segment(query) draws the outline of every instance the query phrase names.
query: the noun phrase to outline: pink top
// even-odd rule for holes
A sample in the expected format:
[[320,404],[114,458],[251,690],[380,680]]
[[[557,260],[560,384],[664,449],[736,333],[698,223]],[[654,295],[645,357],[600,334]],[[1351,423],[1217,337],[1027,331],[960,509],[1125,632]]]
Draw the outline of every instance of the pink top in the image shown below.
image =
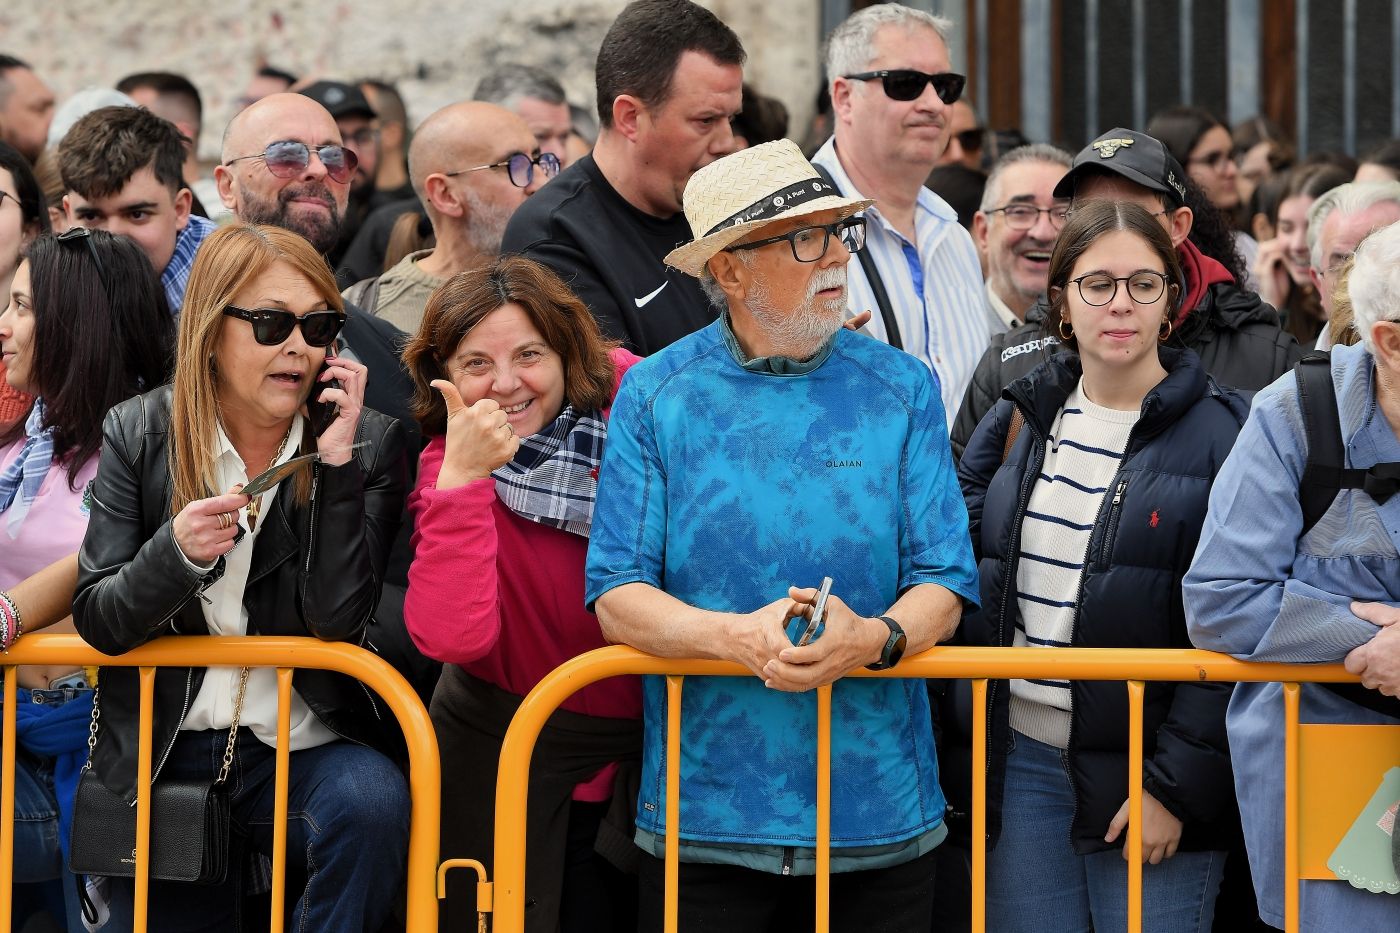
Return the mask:
[[[584,610],[584,568],[588,539],[517,516],[496,498],[494,478],[478,480],[443,492],[434,486],[444,457],[445,438],[433,438],[421,455],[418,481],[407,503],[415,519],[414,552],[404,610],[407,628],[417,647],[428,657],[459,665],[470,674],[523,698],[547,673],[573,657],[605,645],[595,614]],[[641,702],[638,680],[630,677],[609,679],[581,689],[562,704],[562,708],[581,714],[617,718],[640,718]],[[611,795],[609,768],[577,789],[575,798],[604,801]],[[614,394],[624,372],[640,358],[618,348],[611,353],[617,371]]]
[[[78,470],[75,492],[69,488],[67,465],[53,462],[15,537],[11,538],[8,526],[8,510],[0,513],[0,589],[7,589],[56,561],[77,551],[80,547],[87,527],[90,509],[84,497],[87,484],[95,477],[99,458],[95,454]],[[0,449],[0,474],[18,457],[26,439],[22,437]]]

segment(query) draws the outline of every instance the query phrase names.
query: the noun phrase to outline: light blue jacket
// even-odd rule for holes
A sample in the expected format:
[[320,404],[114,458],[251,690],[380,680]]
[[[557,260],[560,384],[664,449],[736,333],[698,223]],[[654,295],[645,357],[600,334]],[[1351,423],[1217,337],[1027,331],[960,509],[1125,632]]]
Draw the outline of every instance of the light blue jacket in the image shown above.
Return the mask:
[[[1183,590],[1190,638],[1199,647],[1254,661],[1337,662],[1376,635],[1378,628],[1350,613],[1351,600],[1400,604],[1400,495],[1380,506],[1361,490],[1342,491],[1319,522],[1300,540],[1303,520],[1298,491],[1307,448],[1295,377],[1291,372],[1257,394],[1250,417],[1212,489],[1208,516]],[[1262,919],[1276,926],[1283,926],[1283,693],[1279,684],[1239,684],[1233,694],[1227,718],[1237,793]],[[1400,443],[1375,401],[1373,357],[1360,346],[1333,349],[1332,370],[1348,467],[1364,469],[1378,462],[1400,461]],[[1340,882],[1305,882],[1302,895],[1303,930],[1345,929],[1350,933],[1400,930],[1400,897],[1362,892]],[[1319,687],[1303,685],[1300,721],[1318,723],[1396,723]]]

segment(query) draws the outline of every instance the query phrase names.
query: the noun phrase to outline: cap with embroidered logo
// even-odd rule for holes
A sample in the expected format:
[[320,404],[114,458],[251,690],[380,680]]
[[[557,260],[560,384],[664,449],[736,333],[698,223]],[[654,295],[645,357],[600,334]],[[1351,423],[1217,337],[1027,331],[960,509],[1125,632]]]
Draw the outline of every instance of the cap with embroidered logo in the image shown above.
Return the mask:
[[1159,140],[1143,133],[1119,127],[1101,135],[1077,154],[1070,169],[1057,184],[1053,193],[1055,198],[1072,198],[1078,181],[1088,176],[1107,173],[1117,175],[1151,190],[1165,194],[1175,207],[1186,206],[1185,172],[1180,164]]

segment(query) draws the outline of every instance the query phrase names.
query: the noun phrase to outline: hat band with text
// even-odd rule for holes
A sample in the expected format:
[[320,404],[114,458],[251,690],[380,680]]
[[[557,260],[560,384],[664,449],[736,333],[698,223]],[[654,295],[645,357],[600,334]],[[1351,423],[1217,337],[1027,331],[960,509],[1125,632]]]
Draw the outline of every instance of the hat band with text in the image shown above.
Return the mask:
[[708,236],[729,227],[775,216],[787,209],[830,195],[839,194],[835,186],[818,177],[813,177],[787,187],[752,204],[710,228],[703,236]]

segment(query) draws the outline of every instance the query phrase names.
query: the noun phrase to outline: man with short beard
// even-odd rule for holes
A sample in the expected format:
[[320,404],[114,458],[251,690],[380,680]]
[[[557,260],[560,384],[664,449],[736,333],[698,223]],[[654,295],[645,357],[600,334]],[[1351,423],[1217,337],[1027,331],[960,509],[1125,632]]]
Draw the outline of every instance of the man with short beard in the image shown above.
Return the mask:
[[[341,142],[340,130],[329,112],[313,99],[296,93],[276,93],[260,99],[235,116],[225,131],[221,165],[214,169],[221,199],[240,221],[275,225],[302,235],[323,255],[336,244],[357,159]],[[347,302],[347,321],[340,334],[338,355],[363,363],[369,369],[364,405],[398,419],[406,432],[410,483],[421,444],[418,424],[410,409],[414,388],[398,356],[407,335],[387,322]],[[435,682],[437,666],[427,661],[411,645],[402,621],[402,607],[412,549],[409,542],[413,524],[407,514],[393,548],[370,637],[379,651],[417,686],[426,703]]]
[[[679,912],[681,929],[735,929],[800,928],[804,921],[783,911],[815,901],[815,687],[841,680],[831,695],[831,930],[928,930],[931,923],[935,850],[946,835],[927,693],[921,681],[842,677],[865,666],[881,671],[949,636],[978,591],[965,510],[954,473],[937,382],[920,360],[841,326],[846,306],[845,267],[864,244],[867,200],[843,198],[787,139],[737,152],[695,172],[684,192],[684,212],[695,239],[667,255],[668,265],[697,278],[720,312],[719,320],[648,357],[628,371],[613,405],[587,560],[586,597],[608,639],[660,656],[737,661],[755,677],[687,677],[682,730]],[[661,931],[664,898],[666,689],[663,677],[645,678],[643,773],[636,821],[641,931]],[[819,583],[833,577],[822,626],[813,619]]]
[[506,223],[521,204],[560,169],[558,159],[551,154],[543,153],[525,120],[494,103],[466,102],[447,106],[428,117],[414,135],[409,154],[409,176],[433,230],[436,246],[410,253],[381,276],[368,278],[346,289],[343,296],[408,333],[417,332],[429,295],[454,274],[489,263],[499,254]]

